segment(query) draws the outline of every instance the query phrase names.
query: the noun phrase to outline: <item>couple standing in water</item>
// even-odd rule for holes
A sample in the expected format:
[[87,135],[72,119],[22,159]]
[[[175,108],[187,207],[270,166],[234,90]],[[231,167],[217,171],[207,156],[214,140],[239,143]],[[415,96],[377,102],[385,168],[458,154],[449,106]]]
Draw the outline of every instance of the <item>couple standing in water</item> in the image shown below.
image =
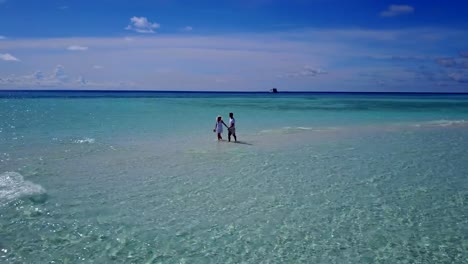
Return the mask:
[[226,125],[222,119],[221,115],[217,117],[215,127],[213,130],[213,132],[217,133],[217,136],[218,140],[222,140],[223,126],[224,124],[228,130],[228,139],[229,143],[231,140],[231,136],[233,136],[235,141],[237,142],[237,139],[235,131],[235,120],[233,114],[234,113],[229,113],[229,118],[230,116],[229,122],[229,126]]

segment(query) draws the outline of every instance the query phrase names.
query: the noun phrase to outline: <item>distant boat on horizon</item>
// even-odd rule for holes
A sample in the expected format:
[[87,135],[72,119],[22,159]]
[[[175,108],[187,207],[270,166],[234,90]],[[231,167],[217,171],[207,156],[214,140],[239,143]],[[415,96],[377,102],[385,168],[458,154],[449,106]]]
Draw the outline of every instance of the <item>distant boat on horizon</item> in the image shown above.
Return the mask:
[[273,88],[269,90],[271,91],[269,92],[274,93],[278,93],[278,92],[277,88]]

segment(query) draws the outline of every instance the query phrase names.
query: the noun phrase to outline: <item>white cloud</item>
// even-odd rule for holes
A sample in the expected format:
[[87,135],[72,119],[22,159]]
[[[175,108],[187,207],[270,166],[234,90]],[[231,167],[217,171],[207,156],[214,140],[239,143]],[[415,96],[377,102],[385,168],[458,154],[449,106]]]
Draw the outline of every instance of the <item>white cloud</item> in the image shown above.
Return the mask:
[[392,17],[401,15],[406,14],[413,13],[414,11],[414,7],[407,5],[390,5],[387,10],[381,12],[380,15],[380,16],[385,17]]
[[70,46],[67,49],[71,51],[84,51],[88,50],[88,47],[84,46],[74,45]]
[[0,60],[9,61],[20,61],[19,59],[8,53],[2,54],[0,52]]
[[190,26],[187,26],[185,27],[181,30],[188,32],[192,31],[194,29]]
[[130,19],[131,23],[124,29],[128,30],[132,30],[139,33],[152,33],[156,32],[153,30],[160,28],[160,24],[151,22],[145,17],[135,17],[135,16]]
[[0,40],[2,40],[6,39],[6,37],[1,35],[0,36]]

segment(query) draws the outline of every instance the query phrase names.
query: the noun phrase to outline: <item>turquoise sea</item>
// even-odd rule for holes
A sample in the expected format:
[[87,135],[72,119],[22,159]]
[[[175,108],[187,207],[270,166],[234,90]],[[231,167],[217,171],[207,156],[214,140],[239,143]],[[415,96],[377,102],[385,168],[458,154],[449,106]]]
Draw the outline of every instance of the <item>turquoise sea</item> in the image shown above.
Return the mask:
[[[180,93],[54,92],[5,92],[0,92],[0,263],[468,263],[468,95],[278,93]],[[226,122],[229,112],[233,112],[237,122],[238,143],[217,142],[213,129],[216,116],[221,114]]]

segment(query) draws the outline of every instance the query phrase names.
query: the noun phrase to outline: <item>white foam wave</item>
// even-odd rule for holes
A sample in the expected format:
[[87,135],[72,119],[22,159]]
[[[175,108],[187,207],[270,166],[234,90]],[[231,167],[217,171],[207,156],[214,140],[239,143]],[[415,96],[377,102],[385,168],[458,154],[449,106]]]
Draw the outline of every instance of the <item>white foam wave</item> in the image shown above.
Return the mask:
[[16,172],[5,172],[0,175],[0,204],[6,202],[17,199],[23,197],[37,197],[40,199],[32,199],[35,200],[41,200],[40,196],[44,196],[46,193],[45,189],[41,186],[37,184],[31,182],[24,179],[22,175]]
[[423,122],[415,124],[413,125],[416,127],[440,127],[459,126],[464,126],[468,125],[468,120],[435,120],[431,121]]
[[310,130],[313,128],[305,127],[282,127],[284,128],[274,129],[261,130],[259,133],[267,133],[265,134],[273,133],[280,133],[278,134],[285,133],[289,133],[298,132],[306,130]]
[[93,138],[86,138],[82,139],[75,140],[72,142],[79,144],[85,144],[83,143],[91,144],[95,143],[95,139]]
[[283,134],[298,133],[308,131],[313,131],[317,132],[328,131],[335,129],[333,128],[327,128],[323,127],[319,128],[305,127],[299,127],[301,126],[295,127],[290,127],[288,126],[278,129],[261,130],[259,133],[262,134]]

